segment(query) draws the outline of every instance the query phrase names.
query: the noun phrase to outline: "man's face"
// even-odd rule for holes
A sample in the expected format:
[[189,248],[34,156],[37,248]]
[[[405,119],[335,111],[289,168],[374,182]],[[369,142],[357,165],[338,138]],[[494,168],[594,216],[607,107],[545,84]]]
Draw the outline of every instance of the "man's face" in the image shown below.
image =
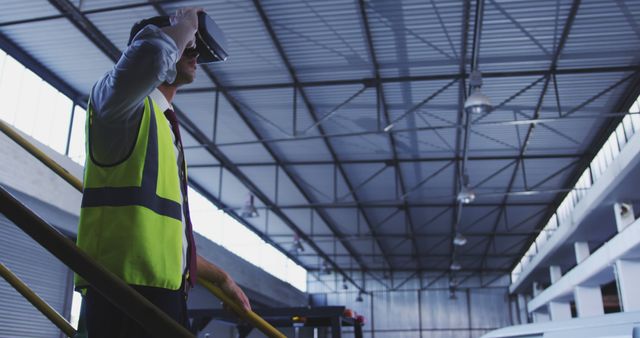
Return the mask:
[[176,77],[175,84],[180,85],[192,83],[195,79],[196,72],[197,66],[196,62],[198,54],[194,48],[189,48],[184,51],[179,61],[177,62],[176,67],[177,73]]

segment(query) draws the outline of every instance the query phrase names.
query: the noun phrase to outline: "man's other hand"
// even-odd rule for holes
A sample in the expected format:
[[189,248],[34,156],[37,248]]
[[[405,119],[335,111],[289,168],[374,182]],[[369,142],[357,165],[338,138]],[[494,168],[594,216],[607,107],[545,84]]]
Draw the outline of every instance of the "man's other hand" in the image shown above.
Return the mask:
[[242,306],[245,311],[251,311],[251,308],[249,300],[240,287],[229,277],[228,277],[219,285],[222,290],[233,300]]
[[219,267],[199,255],[197,257],[197,265],[198,275],[202,278],[215,284],[233,301],[242,306],[245,311],[251,311],[250,301],[241,289],[229,275]]

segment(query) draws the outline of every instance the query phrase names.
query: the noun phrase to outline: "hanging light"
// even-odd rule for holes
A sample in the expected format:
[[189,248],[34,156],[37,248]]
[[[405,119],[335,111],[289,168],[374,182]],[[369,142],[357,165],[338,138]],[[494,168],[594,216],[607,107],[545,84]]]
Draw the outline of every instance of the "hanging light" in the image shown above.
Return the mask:
[[461,270],[462,267],[461,266],[457,261],[453,261],[450,266],[450,269],[453,271],[457,271]]
[[471,203],[475,200],[476,196],[475,192],[470,188],[469,183],[469,178],[467,174],[464,174],[462,178],[463,182],[462,183],[462,187],[460,191],[457,196],[457,200],[461,203],[463,204],[467,204]]
[[295,255],[299,254],[305,251],[304,247],[300,238],[297,234],[296,235],[295,233],[293,242],[291,246],[290,252]]
[[358,295],[355,300],[357,302],[363,302],[363,294],[365,294],[361,291],[359,291]]
[[457,232],[453,240],[453,244],[457,246],[463,246],[468,243],[466,242],[468,241],[466,237],[462,234],[459,232]]
[[457,300],[456,288],[454,287],[450,287],[449,290],[449,299],[452,300]]
[[347,282],[346,279],[347,278],[343,279],[342,289],[345,290],[349,289],[348,288]]
[[332,271],[330,263],[328,261],[324,260],[321,266],[320,271],[322,274],[329,275],[333,272]]
[[464,108],[467,113],[472,114],[485,114],[490,112],[493,108],[489,98],[481,92],[479,87],[475,89],[474,88],[472,93],[465,102]]
[[482,79],[480,71],[475,70],[471,74],[469,83],[472,88],[472,92],[465,102],[464,106],[464,110],[469,114],[484,114],[488,113],[492,111],[493,107],[490,100],[488,96],[484,95],[481,91]]
[[467,186],[463,186],[457,196],[458,201],[464,204],[468,204],[473,202],[474,201],[476,197],[475,193],[472,189]]
[[254,197],[253,195],[249,195],[249,197],[242,209],[241,212],[241,216],[245,218],[255,218],[259,216],[259,214],[254,204]]

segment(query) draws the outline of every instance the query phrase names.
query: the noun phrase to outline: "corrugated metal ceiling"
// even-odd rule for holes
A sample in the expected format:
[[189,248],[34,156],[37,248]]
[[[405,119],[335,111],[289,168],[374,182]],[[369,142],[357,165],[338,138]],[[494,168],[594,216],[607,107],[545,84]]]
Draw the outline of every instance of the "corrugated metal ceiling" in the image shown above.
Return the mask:
[[[244,203],[248,190],[263,196],[258,205],[270,209],[258,218],[245,220],[258,232],[273,239],[287,253],[310,270],[320,270],[323,260],[331,260],[340,270],[447,270],[450,262],[462,149],[460,103],[472,56],[476,1],[372,1],[190,1],[163,2],[157,6],[169,13],[182,6],[203,6],[224,30],[230,44],[230,61],[200,68],[197,81],[184,89],[175,101],[198,134],[186,138],[191,179],[233,213]],[[593,144],[612,119],[575,118],[614,112],[625,97],[638,90],[628,86],[637,76],[640,65],[640,5],[637,1],[567,0],[518,1],[512,0],[485,0],[478,64],[485,75],[483,90],[499,108],[483,118],[472,117],[468,152],[470,183],[479,193],[475,203],[462,208],[459,230],[468,232],[469,243],[458,252],[464,270],[506,271],[515,263],[553,208],[580,170],[579,161],[593,156]],[[78,91],[87,94],[93,81],[113,64],[67,17],[18,24],[8,22],[60,14],[48,1],[4,1],[0,21],[0,32]],[[155,8],[136,1],[82,1],[86,17],[119,49],[124,48],[131,23],[158,13]],[[287,251],[297,227],[319,249],[299,256]],[[531,125],[509,125],[509,121],[529,119],[536,115],[559,120],[539,125],[531,132],[525,152],[522,148]],[[554,69],[552,65],[564,31],[569,32]],[[528,189],[539,191],[530,195],[508,194]],[[216,102],[215,80],[221,84]],[[463,52],[463,36],[467,35],[467,48]],[[213,156],[215,148],[225,157]],[[393,121],[390,132],[382,131]]]

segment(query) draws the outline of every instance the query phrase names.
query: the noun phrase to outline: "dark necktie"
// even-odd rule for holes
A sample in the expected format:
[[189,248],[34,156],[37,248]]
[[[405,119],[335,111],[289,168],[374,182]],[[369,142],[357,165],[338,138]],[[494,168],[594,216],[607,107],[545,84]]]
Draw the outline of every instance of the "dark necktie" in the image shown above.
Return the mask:
[[178,148],[179,152],[178,159],[179,169],[179,173],[181,184],[181,188],[183,203],[183,209],[185,218],[186,234],[188,245],[188,249],[187,264],[189,273],[188,280],[192,287],[196,284],[197,262],[195,242],[190,217],[188,202],[188,187],[186,173],[186,164],[184,159],[184,155],[177,116],[175,112],[171,109],[167,109],[164,113],[171,125],[175,140],[175,144]]

